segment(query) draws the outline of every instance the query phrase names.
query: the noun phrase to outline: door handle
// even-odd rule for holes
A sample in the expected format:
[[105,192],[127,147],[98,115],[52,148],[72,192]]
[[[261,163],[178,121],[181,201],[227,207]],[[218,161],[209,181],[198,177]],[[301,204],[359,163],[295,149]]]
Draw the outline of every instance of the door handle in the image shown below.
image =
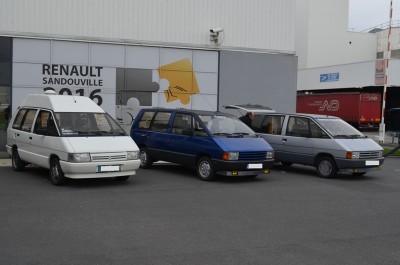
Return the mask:
[[29,140],[32,140],[32,137],[29,137]]
[[282,142],[285,143],[287,142],[287,138],[282,138]]

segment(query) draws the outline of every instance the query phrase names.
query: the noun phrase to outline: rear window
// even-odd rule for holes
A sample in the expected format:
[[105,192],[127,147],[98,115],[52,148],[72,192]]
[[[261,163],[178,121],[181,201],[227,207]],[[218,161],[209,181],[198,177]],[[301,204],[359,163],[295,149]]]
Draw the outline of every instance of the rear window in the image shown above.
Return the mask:
[[255,132],[259,133],[270,134],[279,135],[281,134],[284,120],[284,116],[279,115],[258,115],[256,114],[252,123],[252,127]]
[[30,132],[32,128],[34,119],[37,111],[36,109],[20,109],[18,112],[13,124],[12,128],[15,129],[19,129],[25,131]]

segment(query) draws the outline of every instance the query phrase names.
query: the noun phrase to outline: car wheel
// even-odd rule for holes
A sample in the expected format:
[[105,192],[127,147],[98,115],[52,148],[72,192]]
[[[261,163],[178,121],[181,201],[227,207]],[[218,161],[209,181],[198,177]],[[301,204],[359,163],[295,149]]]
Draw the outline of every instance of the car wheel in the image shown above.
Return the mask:
[[12,152],[12,166],[15,171],[23,171],[25,169],[26,163],[25,161],[21,160],[19,154],[18,155],[18,151],[15,147]]
[[153,160],[149,154],[147,148],[140,148],[139,159],[140,157],[140,168],[145,168],[143,169],[150,168],[152,166],[153,162]]
[[127,176],[123,176],[115,177],[116,180],[120,181],[124,181],[128,180],[130,176],[128,174]]
[[50,180],[52,184],[58,186],[63,185],[66,181],[66,179],[60,165],[59,160],[58,158],[52,158],[50,164]]
[[317,172],[319,177],[324,178],[332,178],[336,176],[337,170],[334,160],[330,157],[323,157],[319,159],[316,166]]
[[199,159],[197,165],[197,174],[200,179],[204,181],[209,181],[214,179],[215,178],[215,174],[213,166],[211,160],[207,157],[203,157]]

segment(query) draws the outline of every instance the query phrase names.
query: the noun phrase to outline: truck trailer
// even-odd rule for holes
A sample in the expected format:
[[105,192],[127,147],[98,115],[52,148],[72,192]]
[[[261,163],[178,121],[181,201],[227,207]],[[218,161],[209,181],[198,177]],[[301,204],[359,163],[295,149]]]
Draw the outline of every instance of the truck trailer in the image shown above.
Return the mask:
[[369,128],[378,127],[381,120],[381,93],[351,92],[343,92],[341,93],[321,93],[299,94],[297,96],[297,103],[296,112],[301,113],[306,113],[327,115],[336,116],[341,118],[352,125],[357,128]]

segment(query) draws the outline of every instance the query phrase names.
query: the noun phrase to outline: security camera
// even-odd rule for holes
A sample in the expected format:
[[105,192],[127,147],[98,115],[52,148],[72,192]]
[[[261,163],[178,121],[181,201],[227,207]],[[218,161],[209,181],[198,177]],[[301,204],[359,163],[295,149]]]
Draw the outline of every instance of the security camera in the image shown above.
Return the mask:
[[221,27],[217,27],[219,28],[214,28],[210,29],[210,33],[219,33],[223,31],[223,28]]

